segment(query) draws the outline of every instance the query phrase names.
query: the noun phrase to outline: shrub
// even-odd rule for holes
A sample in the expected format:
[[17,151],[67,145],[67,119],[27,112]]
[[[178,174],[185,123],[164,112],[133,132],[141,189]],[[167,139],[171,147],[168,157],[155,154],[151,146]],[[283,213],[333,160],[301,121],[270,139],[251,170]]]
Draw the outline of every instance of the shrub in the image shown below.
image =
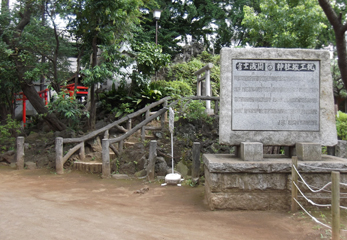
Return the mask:
[[0,125],[0,141],[1,151],[4,151],[10,148],[14,148],[16,134],[21,132],[21,127],[20,123],[13,119],[12,119],[10,113],[8,116],[7,114],[6,124],[4,125]]
[[347,140],[347,114],[340,111],[339,110],[337,116],[336,121],[336,125],[338,137],[342,140]]
[[196,100],[190,101],[186,109],[183,114],[183,118],[189,119],[187,120],[191,122],[198,121],[203,121],[208,123],[211,124],[213,123],[213,117],[209,116],[206,112],[206,109],[204,105],[205,104],[204,100],[203,102]]
[[197,79],[193,72],[195,72],[203,67],[208,63],[213,62],[214,66],[211,71],[211,87],[213,96],[219,96],[220,82],[220,55],[213,56],[205,51],[203,53],[195,58],[188,62],[174,64],[168,68],[168,72],[167,79],[170,81],[182,81],[189,84],[193,91],[194,96],[196,93],[196,87]]
[[168,81],[161,80],[161,81],[150,82],[150,89],[155,90],[157,90],[161,92],[163,97],[168,96],[172,96],[179,95],[183,97],[189,96],[193,96],[193,92],[191,87],[188,83],[181,81]]
[[74,129],[78,127],[80,123],[80,119],[84,116],[89,117],[89,113],[88,112],[83,110],[84,106],[83,104],[79,103],[74,94],[72,97],[68,96],[63,90],[58,93],[58,94],[53,101],[48,104],[49,113],[56,112],[62,117],[65,118],[69,121],[69,126],[73,128]]

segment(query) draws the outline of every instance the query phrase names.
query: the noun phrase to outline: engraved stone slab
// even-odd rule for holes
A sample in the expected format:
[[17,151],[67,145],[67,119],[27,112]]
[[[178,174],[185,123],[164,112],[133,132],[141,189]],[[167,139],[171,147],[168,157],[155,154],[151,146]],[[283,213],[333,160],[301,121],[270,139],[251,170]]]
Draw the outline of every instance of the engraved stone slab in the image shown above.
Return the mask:
[[294,130],[319,131],[319,61],[251,60],[252,59],[244,60],[237,59],[232,61],[233,68],[232,85],[232,130],[273,130],[282,131],[286,130],[290,131]]
[[[219,142],[223,144],[239,145],[243,142],[260,142],[267,145],[293,146],[298,142],[313,142],[328,146],[337,145],[337,137],[335,121],[332,81],[330,69],[330,55],[329,51],[300,49],[250,48],[245,49],[237,48],[223,48],[221,52],[220,112]],[[271,72],[268,67],[272,66]]]

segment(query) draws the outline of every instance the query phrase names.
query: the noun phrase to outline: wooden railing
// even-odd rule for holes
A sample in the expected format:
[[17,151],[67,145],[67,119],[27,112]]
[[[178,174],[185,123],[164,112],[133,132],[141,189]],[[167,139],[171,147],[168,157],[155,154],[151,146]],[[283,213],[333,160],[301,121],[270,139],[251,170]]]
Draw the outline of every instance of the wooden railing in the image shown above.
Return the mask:
[[[166,113],[169,107],[176,105],[179,101],[186,100],[190,101],[195,100],[215,101],[215,114],[218,114],[219,97],[201,96],[194,96],[190,97],[186,97],[175,101],[168,105],[168,102],[172,97],[166,97],[156,102],[151,104],[146,107],[124,117],[98,130],[92,132],[80,138],[65,138],[57,137],[55,145],[56,155],[56,170],[57,174],[63,174],[64,172],[63,165],[75,152],[79,150],[79,155],[81,160],[84,160],[85,156],[84,142],[93,138],[102,133],[104,133],[104,138],[102,141],[102,177],[106,178],[110,177],[111,173],[109,150],[110,148],[117,155],[119,155],[119,151],[122,151],[124,142],[125,138],[126,139],[136,132],[141,128],[141,136],[143,140],[145,135],[145,130],[159,130],[163,129],[166,118]],[[108,130],[115,127],[124,132],[123,135],[116,138],[109,139]],[[144,120],[133,128],[131,126],[131,119],[142,114],[146,112],[146,116]],[[145,125],[159,117],[161,118],[161,127],[148,127]],[[63,156],[63,143],[79,143],[72,148]],[[160,105],[163,104],[163,108],[155,112],[150,112],[151,109]],[[127,129],[118,125],[127,121]],[[111,144],[118,143],[118,150]]]
[[[209,97],[212,95],[211,92],[211,86],[210,79],[211,71],[209,71],[213,68],[213,64],[212,63],[208,63],[207,65],[195,72],[194,73],[197,77],[197,96],[205,96]],[[210,100],[206,100],[206,113],[209,114],[213,114],[213,109],[211,109]],[[205,93],[202,93],[202,81],[205,80]]]
[[[164,111],[159,111],[155,114],[147,118],[151,109],[159,105],[164,104],[164,106],[167,106],[167,101],[172,97],[166,97],[156,102],[151,104],[146,107],[124,117],[102,128],[92,132],[82,137],[76,138],[65,138],[57,137],[55,142],[56,158],[56,170],[57,174],[64,174],[63,167],[64,163],[77,151],[79,150],[79,155],[81,160],[85,160],[85,152],[84,145],[85,141],[91,139],[104,132],[104,139],[108,139],[108,130],[115,127],[124,132],[125,134],[115,140],[113,138],[111,142],[114,143],[118,142],[119,146],[118,150],[122,151],[124,140],[132,134],[136,132],[139,128],[143,127],[151,121],[156,118],[162,114],[162,119],[166,116],[163,116],[167,109]],[[136,128],[131,129],[131,119],[136,117],[146,112],[146,119],[135,127]],[[75,147],[71,148],[63,157],[63,143],[78,143]],[[126,129],[118,125],[123,123],[127,121],[127,129]],[[118,155],[119,153],[115,147],[111,146],[109,147]],[[162,128],[165,120],[161,120]]]

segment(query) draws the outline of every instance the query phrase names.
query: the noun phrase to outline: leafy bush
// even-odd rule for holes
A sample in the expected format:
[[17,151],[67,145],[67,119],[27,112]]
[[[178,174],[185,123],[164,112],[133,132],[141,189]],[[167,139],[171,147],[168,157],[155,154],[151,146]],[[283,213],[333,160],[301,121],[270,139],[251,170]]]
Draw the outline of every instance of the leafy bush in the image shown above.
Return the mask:
[[4,151],[10,148],[14,148],[15,140],[16,133],[20,133],[21,131],[21,127],[20,123],[13,119],[12,119],[10,113],[8,116],[7,114],[6,124],[4,125],[0,125],[0,140],[1,150]]
[[213,122],[213,118],[206,113],[206,109],[204,105],[206,103],[196,100],[194,100],[190,102],[189,103],[186,110],[184,110],[183,117],[184,118],[189,119],[187,120],[191,122],[198,121],[204,121],[210,124],[214,123]]
[[83,110],[84,106],[76,99],[74,94],[72,97],[71,97],[67,95],[64,91],[60,91],[56,98],[52,102],[48,103],[48,108],[50,113],[55,112],[56,112],[62,117],[68,119],[69,123],[69,124],[72,128],[76,128],[78,127],[80,122],[80,118],[83,116],[89,117],[89,113],[88,112]]
[[162,47],[152,42],[138,43],[138,42],[132,44],[132,48],[135,53],[136,57],[137,65],[139,72],[140,72],[146,75],[152,75],[162,67],[166,66],[170,61],[171,57],[169,54],[163,54],[162,51]]
[[[132,87],[127,87],[125,84],[115,89],[115,85],[112,86],[112,90],[99,94],[99,96],[101,103],[101,107],[105,110],[114,113],[116,118],[123,116],[123,115],[131,113],[143,108],[148,104],[160,100],[163,96],[160,90],[154,88],[150,86],[147,82],[143,81],[135,83],[133,82]],[[136,84],[139,83],[139,85]]]
[[336,121],[336,125],[338,137],[342,140],[347,140],[347,114],[340,111],[339,110],[337,116]]
[[196,89],[197,77],[193,74],[204,66],[208,63],[213,63],[214,67],[212,68],[210,77],[211,81],[211,87],[213,96],[219,96],[220,82],[220,55],[213,56],[205,51],[203,53],[195,58],[188,62],[174,64],[168,68],[168,72],[167,79],[170,81],[182,81],[189,84],[193,91],[193,94],[196,95]]
[[150,89],[155,89],[161,92],[163,97],[168,96],[176,96],[178,95],[183,97],[188,96],[192,96],[193,92],[191,87],[188,83],[181,81],[167,81],[162,80],[158,81],[152,82],[150,84]]

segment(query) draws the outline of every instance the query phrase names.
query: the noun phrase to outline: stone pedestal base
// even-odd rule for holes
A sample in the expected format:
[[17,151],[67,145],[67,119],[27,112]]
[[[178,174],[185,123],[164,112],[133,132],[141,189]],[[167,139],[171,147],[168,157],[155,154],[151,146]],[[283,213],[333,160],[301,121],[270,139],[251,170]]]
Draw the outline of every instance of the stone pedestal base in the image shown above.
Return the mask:
[[[205,166],[205,196],[210,209],[257,210],[290,210],[291,202],[291,158],[265,158],[261,161],[244,161],[232,155],[222,154],[217,155],[211,154],[204,154],[203,159]],[[340,178],[340,182],[347,182],[347,159],[324,155],[320,161],[299,161],[298,166],[298,170],[308,184],[312,186],[322,187],[327,183],[331,181],[331,169],[338,169],[342,170]],[[314,201],[318,203],[329,203],[331,197],[331,193],[310,193],[306,188],[299,184],[300,189],[309,197],[314,197]],[[301,204],[307,205],[307,201],[300,197],[299,200]],[[347,187],[341,186],[341,193],[347,193]],[[347,199],[341,199],[341,205],[347,205]],[[343,200],[346,203],[342,204]]]

